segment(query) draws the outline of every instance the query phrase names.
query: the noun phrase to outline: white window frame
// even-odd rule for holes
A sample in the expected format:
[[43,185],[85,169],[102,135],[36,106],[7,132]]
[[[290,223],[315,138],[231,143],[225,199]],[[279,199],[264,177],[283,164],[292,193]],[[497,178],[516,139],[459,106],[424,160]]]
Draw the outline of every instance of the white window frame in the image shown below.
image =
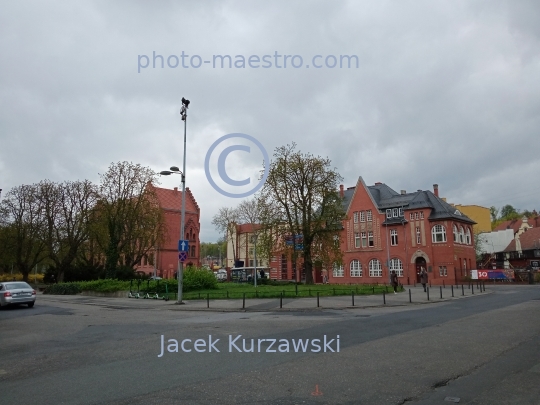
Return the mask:
[[382,277],[382,266],[381,262],[377,259],[372,259],[369,263],[369,276],[372,277]]
[[353,259],[350,264],[350,277],[362,277],[362,266],[359,260],[355,259]]
[[354,223],[358,223],[359,216],[359,212],[354,212],[353,215],[353,219]]
[[367,248],[367,233],[365,232],[361,232],[361,247],[363,248]]
[[403,265],[402,261],[398,258],[394,258],[390,260],[390,263],[389,268],[390,272],[395,271],[398,277],[403,277]]
[[365,211],[360,211],[360,222],[365,222],[366,220],[366,218]]
[[373,231],[368,231],[368,247],[374,247],[374,238]]
[[432,231],[432,242],[435,243],[445,243],[447,239],[446,238],[446,230],[444,226],[439,224],[433,226]]
[[459,229],[459,243],[464,244],[465,242],[464,230],[462,226],[460,226]]
[[439,266],[439,273],[440,277],[446,277],[448,276],[447,271],[447,267],[445,266]]
[[340,265],[339,265],[336,263],[334,263],[333,268],[333,277],[344,277],[344,269],[342,264]]
[[410,215],[410,220],[414,220],[414,213],[411,212]]
[[398,233],[396,229],[391,229],[390,232],[390,236],[391,246],[397,246],[398,244]]
[[372,222],[373,218],[372,220],[372,212],[371,210],[367,210],[366,212],[367,218],[367,222]]
[[355,235],[355,248],[360,248],[361,244],[360,246],[360,233],[356,232]]
[[387,219],[391,219],[392,217],[392,209],[386,209],[386,217]]
[[472,244],[471,241],[471,233],[470,228],[467,228],[466,235],[465,233],[466,243],[467,245],[471,245]]
[[424,214],[422,210],[420,213],[420,219],[424,219]]
[[399,209],[397,208],[393,208],[392,211],[392,216],[395,218],[399,217]]
[[418,220],[419,218],[419,213],[417,212],[414,213],[415,217],[415,220]]
[[420,227],[416,227],[416,240],[418,245],[422,244],[421,243],[421,229]]
[[458,234],[458,229],[456,225],[454,223],[453,228],[453,235],[454,243],[458,243],[459,239]]
[[399,217],[404,217],[404,213],[403,208],[399,208]]

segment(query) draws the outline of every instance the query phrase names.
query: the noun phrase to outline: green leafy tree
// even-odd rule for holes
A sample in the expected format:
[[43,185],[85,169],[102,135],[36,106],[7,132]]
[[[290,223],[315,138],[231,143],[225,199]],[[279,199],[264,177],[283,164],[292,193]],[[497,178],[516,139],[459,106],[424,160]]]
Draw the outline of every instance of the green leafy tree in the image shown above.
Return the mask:
[[275,148],[274,159],[270,164],[268,177],[258,197],[262,208],[263,227],[266,231],[266,236],[272,239],[269,244],[275,246],[288,235],[303,235],[302,252],[306,275],[306,284],[313,284],[313,260],[320,260],[329,265],[342,260],[339,245],[339,235],[342,229],[342,222],[346,216],[338,190],[342,178],[332,165],[329,159],[302,153],[296,150],[296,144]]

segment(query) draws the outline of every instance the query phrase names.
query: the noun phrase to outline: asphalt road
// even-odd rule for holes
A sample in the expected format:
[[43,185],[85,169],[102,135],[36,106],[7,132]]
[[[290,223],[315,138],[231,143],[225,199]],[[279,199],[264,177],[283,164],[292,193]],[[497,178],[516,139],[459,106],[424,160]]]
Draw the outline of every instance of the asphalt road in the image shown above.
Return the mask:
[[[0,403],[33,404],[378,404],[449,404],[459,399],[459,404],[540,404],[540,286],[492,286],[491,293],[443,302],[433,301],[429,304],[358,308],[253,312],[223,312],[191,311],[165,302],[111,298],[39,296],[35,308],[10,308],[0,310]],[[323,341],[326,334],[327,340],[334,339],[326,351],[314,352],[313,338]],[[306,353],[295,353],[293,346],[300,339],[311,342]],[[248,350],[253,338],[255,353],[244,353],[243,338]],[[236,343],[241,353],[228,343],[241,334]],[[181,341],[191,339],[184,347],[192,352],[182,352]],[[215,351],[208,352],[208,339],[214,342]],[[162,337],[165,343],[165,352],[160,358]],[[197,347],[202,352],[196,352],[193,343],[202,338]],[[178,352],[167,352],[175,349],[174,340],[179,342]],[[289,342],[289,352],[278,352],[286,349],[285,341]]]

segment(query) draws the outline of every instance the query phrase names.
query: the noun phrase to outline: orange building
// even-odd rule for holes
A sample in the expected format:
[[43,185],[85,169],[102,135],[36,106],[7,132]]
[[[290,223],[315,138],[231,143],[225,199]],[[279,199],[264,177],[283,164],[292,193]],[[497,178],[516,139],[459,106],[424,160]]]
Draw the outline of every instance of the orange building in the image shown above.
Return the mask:
[[[147,274],[154,274],[154,270],[156,275],[163,278],[174,278],[178,267],[178,241],[180,238],[180,230],[182,199],[182,193],[176,186],[173,190],[151,186],[153,187],[162,210],[164,214],[166,227],[164,240],[161,246],[156,246],[154,250],[148,256],[144,258],[136,269]],[[189,241],[188,259],[185,263],[186,266],[200,266],[200,241],[199,237],[200,227],[200,209],[194,197],[189,188],[186,188],[185,233],[184,239]]]

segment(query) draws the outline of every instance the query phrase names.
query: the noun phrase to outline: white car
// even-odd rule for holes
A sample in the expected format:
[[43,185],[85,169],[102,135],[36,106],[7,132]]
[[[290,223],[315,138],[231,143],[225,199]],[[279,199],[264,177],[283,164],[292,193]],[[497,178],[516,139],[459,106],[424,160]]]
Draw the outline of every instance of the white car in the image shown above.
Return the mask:
[[0,283],[0,306],[14,305],[19,304],[26,304],[29,308],[33,308],[36,298],[36,292],[30,285],[25,282],[17,281],[10,282],[4,282]]
[[214,272],[215,275],[217,280],[223,282],[227,281],[227,271],[224,269],[219,269],[218,271]]

